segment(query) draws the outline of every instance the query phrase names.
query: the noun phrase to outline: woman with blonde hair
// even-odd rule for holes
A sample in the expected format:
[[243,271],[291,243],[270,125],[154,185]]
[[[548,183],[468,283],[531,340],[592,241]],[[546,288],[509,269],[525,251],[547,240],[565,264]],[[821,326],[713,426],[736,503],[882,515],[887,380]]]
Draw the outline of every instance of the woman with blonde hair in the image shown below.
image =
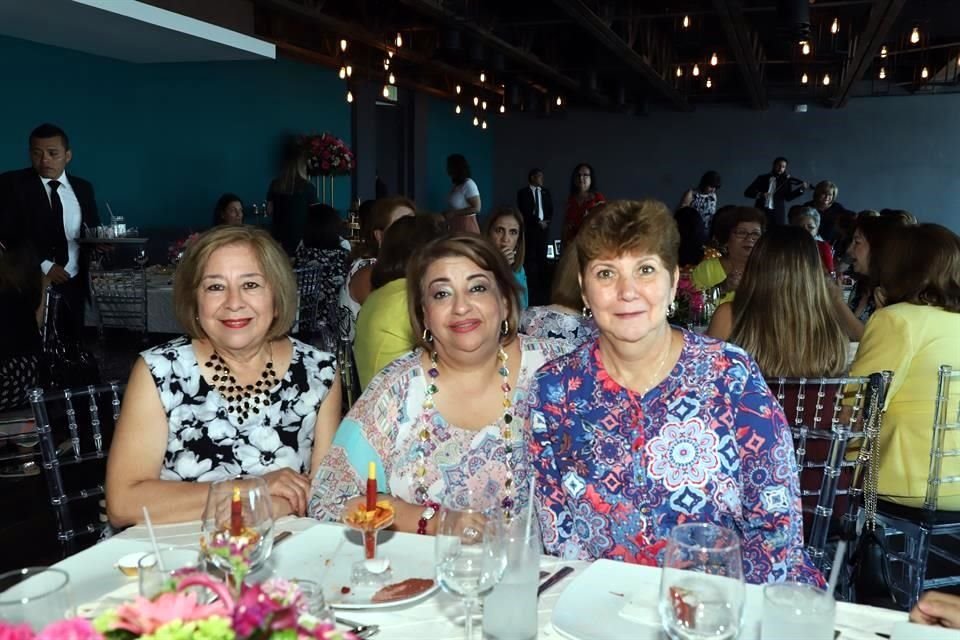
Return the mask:
[[708,334],[740,346],[753,357],[766,377],[828,377],[842,374],[846,368],[848,339],[837,317],[815,241],[803,228],[785,226],[772,229],[760,239],[753,251],[734,300],[717,308]]
[[834,244],[839,238],[843,227],[849,226],[849,221],[856,218],[856,213],[847,209],[840,203],[836,199],[838,195],[838,186],[831,181],[825,180],[820,182],[815,185],[813,199],[805,203],[804,206],[813,207],[821,216],[820,234],[827,242]]

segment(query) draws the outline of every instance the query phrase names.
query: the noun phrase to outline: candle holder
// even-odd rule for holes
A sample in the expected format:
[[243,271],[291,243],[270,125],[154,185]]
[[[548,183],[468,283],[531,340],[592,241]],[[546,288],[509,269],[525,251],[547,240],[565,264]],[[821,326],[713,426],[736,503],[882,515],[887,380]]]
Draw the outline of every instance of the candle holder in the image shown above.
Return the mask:
[[389,501],[377,501],[373,510],[368,510],[365,506],[361,506],[346,515],[344,521],[347,526],[362,533],[364,552],[364,559],[355,563],[352,568],[351,582],[358,586],[366,586],[381,587],[387,584],[392,578],[392,572],[389,559],[381,554],[377,555],[378,537],[379,532],[393,524],[395,515],[394,508]]

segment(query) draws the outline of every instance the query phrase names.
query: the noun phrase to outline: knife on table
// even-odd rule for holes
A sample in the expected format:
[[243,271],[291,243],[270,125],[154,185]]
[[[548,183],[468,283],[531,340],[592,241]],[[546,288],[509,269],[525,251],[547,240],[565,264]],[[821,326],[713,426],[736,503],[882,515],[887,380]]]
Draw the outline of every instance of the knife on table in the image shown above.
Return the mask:
[[569,566],[564,566],[539,586],[537,593],[538,597],[541,595],[547,590],[556,584],[575,570]]

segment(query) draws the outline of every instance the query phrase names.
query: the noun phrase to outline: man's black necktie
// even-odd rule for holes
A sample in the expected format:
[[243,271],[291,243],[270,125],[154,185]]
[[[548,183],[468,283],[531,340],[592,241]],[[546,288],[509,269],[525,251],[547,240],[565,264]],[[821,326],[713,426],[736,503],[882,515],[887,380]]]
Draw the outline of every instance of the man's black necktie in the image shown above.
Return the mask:
[[54,245],[56,249],[55,254],[55,262],[61,266],[65,267],[68,261],[68,254],[65,229],[63,217],[63,209],[62,202],[57,191],[61,184],[56,180],[51,180],[48,184],[50,188],[50,202],[51,210],[55,225],[53,229],[60,234],[56,238]]
[[536,209],[535,211],[538,217],[541,222],[544,218],[542,208],[540,192],[540,188],[534,188],[535,200],[535,205]]

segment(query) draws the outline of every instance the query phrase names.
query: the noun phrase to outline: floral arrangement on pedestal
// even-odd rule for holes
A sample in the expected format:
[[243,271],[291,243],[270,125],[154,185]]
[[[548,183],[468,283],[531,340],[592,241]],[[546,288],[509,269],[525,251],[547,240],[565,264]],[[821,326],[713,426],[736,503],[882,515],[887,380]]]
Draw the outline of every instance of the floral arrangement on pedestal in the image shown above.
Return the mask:
[[181,261],[186,250],[199,236],[199,233],[195,232],[188,236],[172,243],[168,248],[168,257],[171,264],[176,265]]
[[350,175],[354,169],[356,161],[354,154],[343,140],[328,133],[317,134],[302,136],[300,144],[304,151],[308,174],[312,176],[329,176]]

